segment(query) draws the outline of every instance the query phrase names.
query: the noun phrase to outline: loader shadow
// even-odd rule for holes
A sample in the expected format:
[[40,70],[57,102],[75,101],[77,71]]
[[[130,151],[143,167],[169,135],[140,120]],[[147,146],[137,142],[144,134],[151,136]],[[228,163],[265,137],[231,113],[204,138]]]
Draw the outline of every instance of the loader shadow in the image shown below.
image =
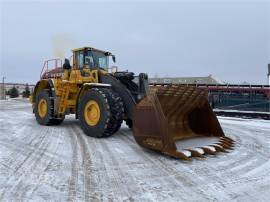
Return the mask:
[[[193,161],[197,161],[198,160],[203,161],[207,159],[208,158],[211,158],[211,155],[208,155],[207,158],[200,158],[193,157],[192,160],[181,160],[177,158],[167,155],[161,153],[161,152],[149,149],[142,147],[138,144],[137,143],[133,135],[133,131],[129,128],[123,123],[121,128],[113,135],[108,137],[98,138],[101,141],[106,140],[123,141],[127,144],[137,153],[144,156],[145,158],[149,158],[153,161],[169,161],[175,164],[181,163],[186,164],[192,164]],[[95,138],[97,137],[86,136],[81,128],[79,120],[77,120],[73,118],[66,118],[61,125],[55,127],[65,128],[72,127],[76,127],[77,130],[80,131],[80,135],[85,135],[86,139]]]
[[[137,143],[133,135],[133,133],[131,129],[126,126],[127,127],[123,126],[117,133],[119,134],[115,134],[115,137],[120,137],[120,138],[124,136],[129,139],[130,143],[129,145],[141,155],[146,156],[146,158],[152,160],[150,161],[170,162],[176,164],[182,163],[185,164],[190,164],[193,162],[191,161],[181,160],[178,158],[173,157],[169,155],[166,155],[161,152],[143,147],[138,144]],[[198,159],[203,160],[205,159],[198,158]]]

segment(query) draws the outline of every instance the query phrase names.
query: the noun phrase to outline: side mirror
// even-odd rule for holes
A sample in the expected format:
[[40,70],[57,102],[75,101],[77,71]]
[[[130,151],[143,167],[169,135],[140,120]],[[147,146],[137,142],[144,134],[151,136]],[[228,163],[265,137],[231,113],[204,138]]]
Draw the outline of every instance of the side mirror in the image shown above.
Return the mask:
[[112,59],[115,64],[116,60],[115,55],[112,55]]

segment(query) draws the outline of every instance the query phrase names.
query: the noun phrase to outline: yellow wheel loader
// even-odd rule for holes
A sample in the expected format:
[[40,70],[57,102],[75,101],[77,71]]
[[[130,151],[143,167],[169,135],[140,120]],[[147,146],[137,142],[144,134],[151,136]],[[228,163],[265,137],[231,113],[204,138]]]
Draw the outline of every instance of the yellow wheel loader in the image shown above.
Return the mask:
[[[67,114],[75,114],[76,119],[79,119],[82,129],[86,135],[94,137],[107,137],[112,135],[118,131],[123,121],[133,130],[133,134],[137,143],[143,147],[159,151],[170,156],[187,160],[193,157],[204,157],[204,154],[214,154],[220,151],[225,152],[233,147],[233,140],[225,136],[220,125],[207,100],[207,93],[205,90],[187,86],[161,85],[149,85],[147,74],[141,73],[135,77],[133,72],[121,72],[115,71],[109,72],[109,57],[115,62],[115,56],[109,52],[100,50],[90,47],[85,47],[73,50],[72,66],[67,58],[62,66],[61,59],[56,59],[45,61],[39,80],[36,85],[31,100],[34,114],[38,123],[42,125],[54,125],[61,124]],[[54,68],[50,70],[49,66],[53,62]]]

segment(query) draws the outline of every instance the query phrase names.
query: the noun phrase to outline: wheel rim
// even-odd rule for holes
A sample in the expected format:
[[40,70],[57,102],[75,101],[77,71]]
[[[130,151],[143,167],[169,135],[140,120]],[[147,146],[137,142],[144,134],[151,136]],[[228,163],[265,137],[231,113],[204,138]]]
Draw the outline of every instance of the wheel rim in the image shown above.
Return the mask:
[[40,117],[43,118],[46,116],[47,112],[47,101],[46,100],[42,98],[39,102],[38,105],[38,112]]
[[86,121],[88,125],[93,126],[94,126],[99,122],[100,116],[100,110],[99,106],[97,102],[93,100],[90,101],[89,100],[85,107],[84,112],[84,116]]

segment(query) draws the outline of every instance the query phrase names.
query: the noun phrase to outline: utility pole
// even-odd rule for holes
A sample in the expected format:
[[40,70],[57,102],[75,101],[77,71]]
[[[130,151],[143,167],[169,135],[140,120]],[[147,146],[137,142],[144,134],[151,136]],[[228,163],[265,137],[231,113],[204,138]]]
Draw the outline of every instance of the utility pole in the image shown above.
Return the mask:
[[5,81],[6,77],[4,75],[2,78],[2,96],[5,101],[6,98],[5,85]]
[[268,71],[267,76],[268,84],[270,87],[270,64],[268,64]]

